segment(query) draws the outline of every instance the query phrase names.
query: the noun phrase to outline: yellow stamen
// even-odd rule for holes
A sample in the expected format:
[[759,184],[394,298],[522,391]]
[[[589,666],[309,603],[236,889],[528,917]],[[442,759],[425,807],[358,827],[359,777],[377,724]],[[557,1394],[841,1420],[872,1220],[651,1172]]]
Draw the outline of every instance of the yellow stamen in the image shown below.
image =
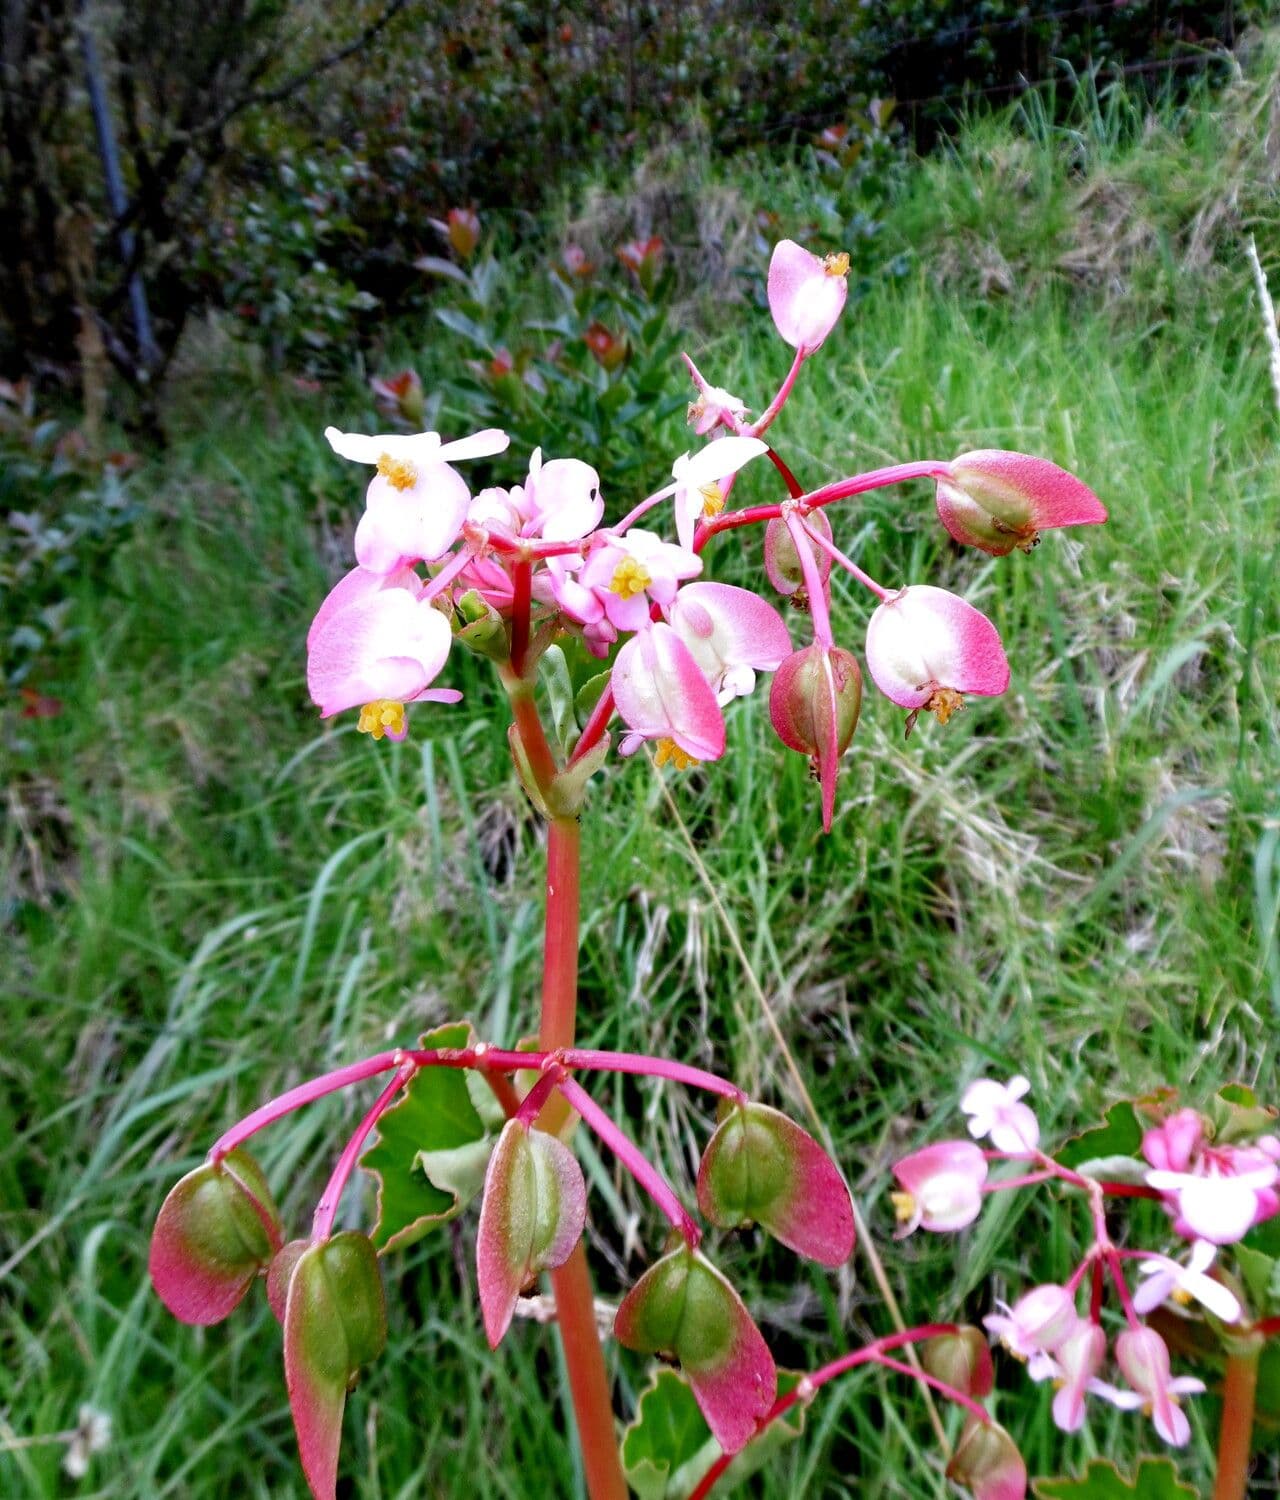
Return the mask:
[[626,557],[617,566],[609,586],[610,590],[625,600],[640,594],[652,583],[652,577],[644,567],[632,557]]
[[709,519],[719,514],[725,508],[725,496],[719,483],[713,482],[700,488],[700,493],[703,497],[703,517]]
[[945,726],[956,712],[963,708],[963,695],[954,689],[946,688],[938,688],[924,706],[926,710],[935,713],[940,724]]
[[404,703],[392,700],[377,700],[362,707],[357,726],[359,732],[370,734],[375,741],[389,734],[396,738],[403,737],[406,727],[406,717]]
[[916,1211],[916,1201],[912,1193],[905,1191],[896,1191],[889,1194],[897,1222],[904,1224],[909,1222],[914,1218]]
[[850,255],[843,252],[836,254],[829,254],[824,258],[823,265],[825,273],[829,276],[843,276],[847,274],[850,266]]
[[690,425],[701,420],[706,410],[706,398],[700,395],[697,400],[688,404],[687,411],[687,421]]
[[670,763],[679,772],[700,764],[696,757],[690,755],[672,740],[667,737],[656,742],[655,755],[655,764],[659,769]]
[[1177,1305],[1185,1307],[1191,1305],[1193,1299],[1190,1294],[1182,1287],[1176,1287],[1171,1294],[1171,1298]]
[[414,466],[406,460],[395,458],[384,452],[377,461],[377,473],[386,479],[391,486],[402,491],[412,488],[417,479],[417,472]]

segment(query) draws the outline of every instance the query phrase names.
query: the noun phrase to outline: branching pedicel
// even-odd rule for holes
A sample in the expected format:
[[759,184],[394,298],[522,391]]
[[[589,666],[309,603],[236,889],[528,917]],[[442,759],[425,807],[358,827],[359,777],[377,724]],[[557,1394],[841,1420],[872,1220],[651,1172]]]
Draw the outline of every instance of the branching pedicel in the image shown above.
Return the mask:
[[[839,567],[874,596],[865,657],[874,684],[914,722],[929,712],[944,726],[968,696],[1001,694],[1010,671],[996,627],[962,598],[932,585],[882,586],[839,546],[831,519],[838,501],[913,479],[934,481],[940,520],[955,540],[996,556],[1033,548],[1045,529],[1105,521],[1103,505],[1082,482],[1046,460],[996,450],[882,468],[806,492],[764,436],[843,310],[848,260],[778,244],[767,285],[774,324],[795,355],[785,381],[758,419],[686,361],[697,392],[688,417],[706,445],[674,461],[670,481],[609,526],[596,470],[580,458],[532,458],[524,484],[473,493],[455,464],[503,453],[509,440],[499,429],[446,443],[437,436],[326,434],[339,455],[375,469],[354,541],[357,564],[323,601],[308,634],[308,686],[324,717],[358,709],[361,732],[402,740],[418,704],[456,702],[459,693],[435,685],[456,642],[493,661],[511,706],[510,745],[519,779],[548,826],[546,931],[538,1050],[503,1050],[455,1026],[300,1085],[232,1127],[165,1201],[152,1239],[151,1276],[175,1315],[201,1325],[225,1318],[260,1274],[283,1328],[286,1378],[306,1477],[316,1497],[334,1496],[345,1393],[387,1337],[379,1254],[410,1242],[481,1195],[476,1272],[486,1332],[494,1347],[507,1334],[521,1291],[549,1272],[591,1497],[614,1500],[627,1494],[583,1249],[587,1191],[570,1143],[579,1119],[634,1177],[672,1227],[667,1247],[620,1303],[613,1332],[625,1346],[675,1358],[724,1457],[709,1459],[690,1493],[705,1496],[746,1443],[837,1375],[873,1361],[937,1388],[969,1413],[948,1473],[988,1500],[1024,1495],[1027,1474],[1013,1442],[980,1405],[992,1382],[991,1356],[978,1330],[937,1324],[890,1334],[814,1372],[780,1395],[772,1354],[736,1290],[703,1251],[701,1227],[671,1186],[581,1085],[583,1073],[644,1074],[718,1095],[720,1115],[696,1180],[701,1216],[724,1230],[755,1222],[799,1254],[836,1267],[854,1251],[854,1208],[840,1171],[809,1132],[719,1077],[672,1059],[575,1049],[579,887],[579,814],[621,719],[621,757],[651,741],[657,765],[683,768],[724,755],[726,705],[773,671],[769,714],[783,744],[809,758],[820,785],[823,828],[831,829],[839,764],[858,724],[863,680],[856,656],[833,638],[829,576]],[[1224,1152],[1174,1117],[1157,1130],[1167,1152],[1139,1185],[1103,1183],[1040,1152],[1033,1116],[1010,1089],[984,1081],[964,1101],[994,1153],[963,1140],[929,1147],[898,1164],[899,1213],[907,1228],[955,1229],[975,1218],[985,1193],[1017,1185],[988,1177],[991,1159],[1025,1162],[1024,1184],[1060,1181],[1089,1194],[1096,1243],[1070,1284],[1038,1290],[988,1322],[1043,1377],[1062,1382],[1054,1413],[1063,1428],[1079,1426],[1086,1392],[1151,1409],[1161,1437],[1183,1442],[1187,1431],[1163,1341],[1140,1317],[1168,1294],[1198,1296],[1224,1324],[1241,1315],[1234,1293],[1208,1276],[1213,1253],[1198,1242],[1188,1265],[1151,1255],[1131,1295],[1102,1210],[1108,1191],[1164,1195],[1194,1229],[1205,1201],[1274,1212],[1275,1153],[1268,1141]],[[380,1077],[385,1085],[338,1158],[306,1238],[287,1241],[267,1183],[243,1144],[260,1129],[325,1094]],[[782,614],[756,592],[704,579],[703,551],[715,536],[761,525],[769,583],[812,623],[811,639],[797,648]],[[582,719],[548,734],[536,689],[565,636],[577,636],[604,665],[576,696]],[[378,1220],[371,1232],[333,1231],[342,1191],[361,1160],[379,1181]],[[1114,1348],[1129,1390],[1101,1385],[1100,1303],[1109,1279],[1128,1323]],[[779,502],[729,509],[736,474],[767,455],[787,489]],[[1083,1279],[1091,1284],[1090,1316],[1078,1317],[1072,1299]],[[899,1363],[893,1351],[924,1344],[924,1365]],[[639,524],[666,511],[675,541]]]

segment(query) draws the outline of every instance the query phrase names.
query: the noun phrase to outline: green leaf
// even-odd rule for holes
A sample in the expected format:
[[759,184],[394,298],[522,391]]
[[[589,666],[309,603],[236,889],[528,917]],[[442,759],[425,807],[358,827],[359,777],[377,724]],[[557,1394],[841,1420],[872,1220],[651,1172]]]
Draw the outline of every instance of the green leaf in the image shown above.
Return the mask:
[[1234,1083],[1223,1086],[1209,1102],[1205,1112],[1213,1125],[1215,1144],[1225,1144],[1249,1139],[1272,1128],[1278,1114],[1275,1108],[1260,1104],[1253,1090],[1245,1085]]
[[[362,1156],[361,1165],[378,1179],[378,1217],[371,1238],[379,1253],[406,1247],[440,1224],[461,1212],[481,1188],[492,1142],[491,1128],[476,1107],[467,1070],[429,1066],[418,1071],[397,1103],[379,1120],[377,1143]],[[461,1048],[471,1046],[475,1038],[469,1023],[453,1023],[428,1032],[420,1039],[423,1048]]]
[[1120,1156],[1135,1156],[1140,1150],[1143,1130],[1133,1103],[1129,1101],[1120,1101],[1109,1108],[1104,1117],[1104,1123],[1069,1139],[1058,1152],[1055,1159],[1064,1167],[1073,1168],[1100,1158]]
[[542,678],[547,693],[556,739],[563,754],[567,757],[577,738],[578,730],[575,712],[573,684],[564,651],[554,643],[544,650],[541,662]]
[[1064,1477],[1034,1480],[1032,1488],[1037,1500],[1199,1500],[1196,1490],[1180,1481],[1173,1464],[1169,1459],[1147,1459],[1141,1461],[1136,1475],[1131,1479],[1122,1476],[1112,1463],[1102,1460],[1092,1460],[1083,1476],[1076,1478]]
[[[675,1370],[659,1368],[639,1399],[636,1415],[624,1434],[621,1450],[624,1472],[631,1489],[643,1500],[685,1500],[722,1452],[711,1435],[687,1381]],[[772,1424],[735,1457],[716,1488],[725,1494],[751,1476],[781,1448],[802,1434],[806,1410],[801,1402]],[[779,1393],[791,1390],[801,1377],[791,1372],[779,1372]]]
[[593,675],[578,689],[574,702],[575,709],[580,719],[584,723],[600,699],[611,678],[611,672],[605,671]]
[[1262,1251],[1243,1244],[1237,1244],[1234,1248],[1235,1258],[1250,1298],[1251,1310],[1255,1318],[1269,1316],[1275,1307],[1280,1304],[1280,1262]]

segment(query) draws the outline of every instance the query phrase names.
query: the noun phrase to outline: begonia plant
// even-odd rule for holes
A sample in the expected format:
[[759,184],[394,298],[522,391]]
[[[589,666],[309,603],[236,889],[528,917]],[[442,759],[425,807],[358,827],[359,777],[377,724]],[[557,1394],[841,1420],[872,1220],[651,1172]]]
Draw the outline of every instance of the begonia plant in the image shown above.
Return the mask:
[[[841,501],[912,480],[933,482],[939,519],[954,541],[995,557],[1034,548],[1045,530],[1104,522],[1104,505],[1084,483],[1046,459],[991,449],[896,464],[806,490],[765,436],[845,308],[848,256],[818,256],[787,240],[775,247],[767,284],[773,325],[795,354],[780,388],[753,421],[745,400],[709,382],[688,359],[694,447],[669,464],[669,479],[643,498],[605,496],[590,454],[534,454],[506,486],[474,487],[467,464],[504,460],[509,438],[496,427],[447,441],[435,433],[325,433],[336,455],[372,469],[351,568],[319,606],[307,638],[307,687],[323,718],[349,714],[373,741],[405,739],[418,715],[447,714],[460,695],[445,675],[458,648],[491,662],[509,703],[514,771],[546,829],[546,894],[540,1025],[535,1043],[478,1038],[461,1022],[302,1083],[232,1126],[163,1202],[149,1263],[155,1290],[180,1320],[207,1325],[227,1317],[260,1277],[282,1327],[285,1377],[305,1479],[318,1500],[335,1496],[346,1393],[387,1340],[382,1260],[478,1202],[474,1266],[485,1335],[493,1347],[529,1331],[512,1325],[523,1295],[545,1274],[562,1345],[590,1500],[620,1500],[628,1491],[700,1498],[732,1481],[838,1375],[872,1363],[940,1392],[962,1412],[946,1472],[982,1500],[1018,1500],[1029,1481],[1016,1441],[987,1411],[994,1368],[984,1332],[945,1321],[894,1331],[801,1377],[782,1372],[733,1279],[730,1241],[707,1250],[703,1222],[724,1231],[755,1224],[795,1254],[836,1269],[852,1256],[860,1217],[840,1168],[813,1131],[719,1076],[679,1059],[576,1047],[580,828],[595,775],[642,752],[677,772],[725,757],[725,714],[771,673],[767,712],[782,744],[811,763],[824,831],[833,828],[839,771],[863,710],[864,674],[856,643],[837,641],[829,603],[837,569],[870,594],[864,670],[911,731],[923,714],[944,728],[969,699],[1003,694],[1011,671],[995,624],[961,596],[915,578],[882,584],[837,539]],[[1219,1119],[1160,1099],[1141,1105],[1148,1126],[1127,1149],[1047,1153],[1023,1079],[974,1081],[960,1099],[970,1135],[913,1150],[895,1166],[898,1233],[962,1231],[994,1193],[1045,1185],[1084,1194],[1094,1238],[1074,1275],[999,1304],[985,1325],[1038,1379],[1054,1382],[1053,1421],[1073,1433],[1095,1400],[1149,1412],[1158,1439],[1177,1447],[1190,1435],[1184,1399],[1205,1388],[1197,1376],[1177,1375],[1156,1315],[1190,1306],[1224,1348],[1229,1385],[1279,1325],[1220,1254],[1277,1212],[1280,1145],[1256,1106],[1223,1096]],[[589,1131],[645,1191],[668,1231],[646,1271],[616,1302],[610,1329],[621,1345],[677,1364],[647,1391],[621,1445],[583,1240],[591,1204],[574,1142]],[[266,1177],[245,1148],[256,1133],[324,1095],[382,1082],[336,1161],[305,1235],[289,1239]],[[643,1074],[712,1096],[719,1111],[696,1177],[696,1213],[586,1087],[592,1077]],[[1163,1204],[1169,1229],[1161,1244],[1132,1249],[1114,1239],[1107,1206],[1116,1195]],[[708,577],[717,549],[754,526],[763,540],[763,580],[753,589]],[[659,1401],[685,1401],[699,1440],[680,1458],[656,1455],[645,1411]],[[548,685],[575,639],[600,670],[550,717]],[[341,1199],[359,1167],[377,1187],[366,1229],[336,1228]],[[771,463],[783,492],[771,503],[731,506],[737,475]],[[658,273],[661,242],[625,246],[620,258],[640,281]],[[421,386],[406,378],[379,393],[403,415],[422,412]],[[475,250],[475,216],[459,213],[443,229],[461,255]],[[1248,1456],[1248,1428],[1222,1447],[1223,1470]]]

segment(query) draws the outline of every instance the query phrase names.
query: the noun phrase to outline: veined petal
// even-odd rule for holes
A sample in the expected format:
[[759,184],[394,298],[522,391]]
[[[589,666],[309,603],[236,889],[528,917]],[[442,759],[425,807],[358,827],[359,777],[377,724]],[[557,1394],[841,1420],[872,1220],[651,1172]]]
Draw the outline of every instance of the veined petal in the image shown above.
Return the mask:
[[611,681],[619,713],[629,728],[646,739],[670,738],[687,754],[700,761],[718,759],[725,749],[725,726],[715,695],[683,641],[669,625],[661,621],[640,632],[623,646],[615,662]]
[[939,688],[985,696],[999,695],[1008,687],[1009,667],[998,632],[992,623],[979,611],[955,594],[929,585],[912,585],[887,600],[874,611],[867,630],[867,665],[879,689],[897,705],[911,709],[924,708]]
[[443,667],[453,639],[448,620],[429,604],[420,604],[407,590],[387,589],[369,595],[331,614],[316,632],[308,652],[308,688],[324,717],[379,699],[406,701],[420,696]]

